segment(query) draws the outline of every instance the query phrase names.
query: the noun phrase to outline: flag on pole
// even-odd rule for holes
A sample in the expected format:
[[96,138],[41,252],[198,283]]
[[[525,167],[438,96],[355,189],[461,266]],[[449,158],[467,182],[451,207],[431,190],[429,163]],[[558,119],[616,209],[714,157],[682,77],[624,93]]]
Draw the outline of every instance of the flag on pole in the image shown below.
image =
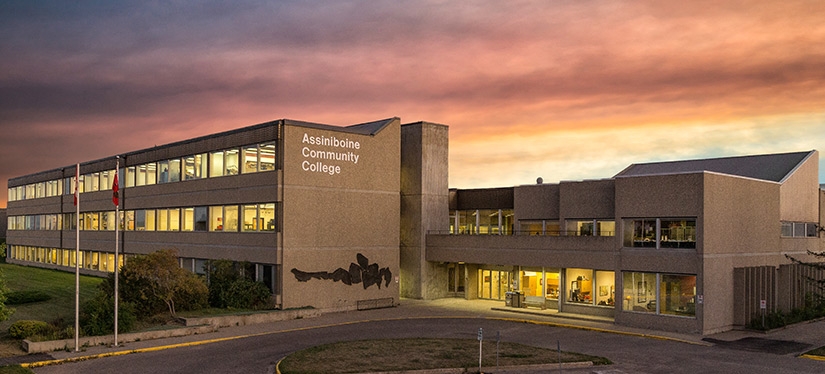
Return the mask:
[[116,171],[114,178],[113,185],[112,184],[113,195],[112,199],[113,203],[115,206],[119,206],[119,194],[118,175]]
[[76,172],[74,180],[75,182],[73,197],[73,202],[76,207],[78,205],[79,185],[79,163],[76,168]]

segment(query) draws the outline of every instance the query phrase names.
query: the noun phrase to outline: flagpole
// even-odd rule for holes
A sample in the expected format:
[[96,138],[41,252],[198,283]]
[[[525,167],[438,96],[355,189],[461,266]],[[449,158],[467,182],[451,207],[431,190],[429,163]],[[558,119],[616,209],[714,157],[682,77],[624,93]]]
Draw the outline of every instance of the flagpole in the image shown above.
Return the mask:
[[80,181],[79,177],[80,167],[80,163],[76,164],[75,183],[75,196],[74,196],[76,211],[76,267],[75,272],[76,277],[75,303],[75,351],[79,353],[79,303],[80,293],[79,291],[80,287],[79,274],[80,252],[79,244],[80,244],[79,236],[80,230],[80,208],[79,187]]
[[118,298],[119,264],[119,226],[120,222],[119,213],[119,187],[118,183],[119,165],[119,155],[117,157],[113,187],[113,202],[116,208],[116,215],[115,230],[116,234],[115,247],[115,260],[114,283],[114,346],[118,347]]

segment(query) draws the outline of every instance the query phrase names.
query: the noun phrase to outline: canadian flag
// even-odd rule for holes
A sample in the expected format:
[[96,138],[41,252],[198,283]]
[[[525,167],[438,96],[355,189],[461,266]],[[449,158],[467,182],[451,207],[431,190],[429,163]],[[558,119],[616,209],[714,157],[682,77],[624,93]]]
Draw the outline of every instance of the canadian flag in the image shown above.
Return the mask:
[[117,206],[119,205],[119,193],[118,176],[119,175],[115,174],[113,184],[112,186],[113,194],[112,200],[114,205]]

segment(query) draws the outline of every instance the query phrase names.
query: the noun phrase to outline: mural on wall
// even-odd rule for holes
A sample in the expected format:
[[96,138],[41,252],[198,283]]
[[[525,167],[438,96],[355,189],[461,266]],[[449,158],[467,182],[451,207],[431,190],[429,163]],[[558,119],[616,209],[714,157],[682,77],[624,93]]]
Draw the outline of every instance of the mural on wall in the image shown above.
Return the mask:
[[343,268],[339,268],[332,272],[306,272],[293,268],[291,271],[299,282],[306,282],[313,278],[318,279],[331,279],[336,282],[339,281],[347,285],[362,283],[364,290],[373,285],[377,285],[379,289],[382,287],[381,282],[384,281],[384,287],[388,286],[392,278],[392,274],[389,267],[379,269],[378,263],[369,264],[369,260],[363,255],[359,253],[356,255],[357,263],[351,263],[348,270]]

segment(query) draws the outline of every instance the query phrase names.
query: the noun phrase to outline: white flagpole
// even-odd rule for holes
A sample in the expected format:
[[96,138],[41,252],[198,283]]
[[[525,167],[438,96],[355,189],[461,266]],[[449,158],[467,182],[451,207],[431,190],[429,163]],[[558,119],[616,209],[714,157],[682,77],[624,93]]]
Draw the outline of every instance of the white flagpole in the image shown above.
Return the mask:
[[[116,220],[115,229],[116,233],[115,248],[115,260],[114,283],[114,346],[118,347],[118,289],[119,267],[119,226],[120,222],[119,213],[119,197],[116,206]],[[117,156],[115,175],[116,180],[119,173],[119,156]],[[119,183],[116,183],[118,190],[113,192],[115,198],[119,196]]]
[[79,291],[80,287],[79,274],[80,252],[79,244],[80,242],[79,238],[80,228],[80,201],[79,190],[80,178],[79,180],[80,163],[76,164],[75,185],[76,213],[76,275],[75,310],[75,351],[79,353],[79,303],[80,293]]

